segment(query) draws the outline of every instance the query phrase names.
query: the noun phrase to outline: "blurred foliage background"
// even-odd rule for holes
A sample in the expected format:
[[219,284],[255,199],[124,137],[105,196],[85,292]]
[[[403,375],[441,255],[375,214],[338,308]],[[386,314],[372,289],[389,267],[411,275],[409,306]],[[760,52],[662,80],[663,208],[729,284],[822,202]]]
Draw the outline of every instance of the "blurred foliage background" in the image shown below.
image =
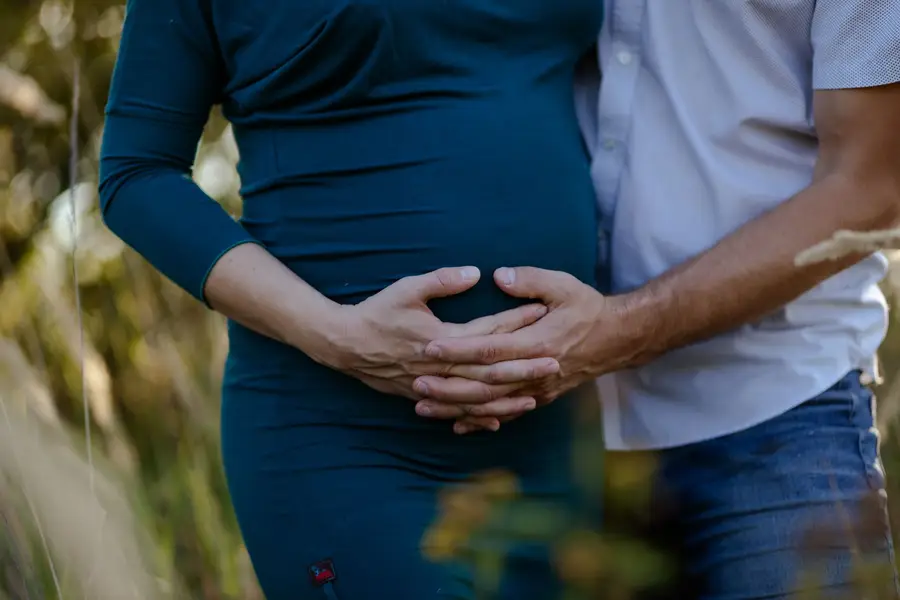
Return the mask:
[[[222,321],[157,274],[101,226],[96,197],[97,160],[105,100],[124,12],[121,1],[87,0],[74,4],[57,0],[0,0],[0,598],[52,598],[66,596],[93,598],[186,598],[212,600],[261,598],[228,501],[218,450],[218,390],[227,343]],[[582,533],[560,550],[572,580],[585,590],[603,581],[604,598],[628,599],[630,589],[660,576],[664,565],[637,545],[623,542],[615,550],[594,534]],[[233,212],[239,211],[236,147],[227,124],[214,113],[199,150],[195,178],[204,189]],[[900,472],[900,447],[890,436],[900,408],[892,374],[900,368],[900,335],[892,332],[883,350],[886,382],[881,391],[880,417],[888,472]],[[485,513],[484,502],[506,497],[501,477],[500,494],[476,492],[477,501],[444,516],[452,532],[466,532],[467,515]],[[615,470],[611,487],[628,503],[648,473],[638,466]],[[893,299],[896,280],[884,286]]]

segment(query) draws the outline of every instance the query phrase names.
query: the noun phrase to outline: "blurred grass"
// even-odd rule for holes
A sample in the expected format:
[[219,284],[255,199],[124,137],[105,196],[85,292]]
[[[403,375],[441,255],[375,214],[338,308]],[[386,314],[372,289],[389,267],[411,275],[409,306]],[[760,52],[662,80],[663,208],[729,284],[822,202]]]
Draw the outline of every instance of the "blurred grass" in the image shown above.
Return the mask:
[[[168,283],[104,229],[97,214],[95,187],[103,108],[123,15],[122,3],[103,0],[73,4],[56,0],[0,0],[0,509],[0,599],[63,597],[220,600],[261,598],[231,510],[219,458],[218,395],[226,343],[223,322]],[[494,586],[504,550],[498,531],[536,539],[558,539],[557,562],[572,588],[571,598],[629,599],[635,590],[665,581],[668,560],[633,540],[598,536],[574,516],[544,505],[520,502],[514,478],[494,472],[446,494],[442,515],[424,540],[424,552],[435,560],[453,559],[474,539],[480,586],[487,592]],[[204,189],[233,212],[238,210],[237,152],[228,126],[214,113],[199,151],[195,178]],[[637,511],[652,464],[612,463],[606,476],[613,510]],[[895,324],[882,352],[888,378],[880,405],[882,430],[893,435],[900,420],[900,378],[900,335]],[[577,466],[590,493],[600,494],[604,483],[595,476],[596,440],[584,440]],[[76,76],[79,90],[75,171],[69,170],[71,100]],[[900,472],[900,446],[890,434],[883,448],[888,472]],[[88,465],[84,406],[89,407],[92,468]],[[81,311],[77,310],[72,268],[73,255],[78,267]],[[900,498],[895,480],[889,479],[893,497]],[[897,281],[885,285],[893,300]]]

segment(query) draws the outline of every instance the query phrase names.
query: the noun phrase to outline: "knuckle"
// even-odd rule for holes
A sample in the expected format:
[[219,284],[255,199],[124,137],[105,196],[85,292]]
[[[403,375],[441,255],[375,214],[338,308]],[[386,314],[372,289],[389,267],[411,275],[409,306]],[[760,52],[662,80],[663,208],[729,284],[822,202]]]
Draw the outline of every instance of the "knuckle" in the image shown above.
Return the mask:
[[484,402],[487,403],[497,400],[501,397],[501,389],[495,386],[484,385],[482,388],[482,397]]
[[496,367],[491,368],[487,369],[485,378],[489,384],[498,384],[503,382],[504,378],[504,374],[501,369]]
[[491,344],[483,347],[478,351],[478,358],[481,362],[491,364],[496,358],[497,354],[497,350],[495,346]]
[[550,344],[545,340],[536,341],[533,345],[533,350],[535,354],[542,357],[545,356],[549,356],[551,352]]
[[483,330],[488,334],[498,333],[503,330],[509,317],[505,315],[494,315],[485,320]]
[[435,272],[435,276],[437,281],[441,287],[446,288],[450,287],[453,283],[453,279],[451,274],[449,270],[445,269],[441,269]]
[[445,377],[450,376],[455,374],[455,369],[456,365],[449,363],[439,364],[437,367],[438,374]]
[[581,283],[573,275],[569,273],[561,272],[560,275],[561,282],[566,284],[577,283]]

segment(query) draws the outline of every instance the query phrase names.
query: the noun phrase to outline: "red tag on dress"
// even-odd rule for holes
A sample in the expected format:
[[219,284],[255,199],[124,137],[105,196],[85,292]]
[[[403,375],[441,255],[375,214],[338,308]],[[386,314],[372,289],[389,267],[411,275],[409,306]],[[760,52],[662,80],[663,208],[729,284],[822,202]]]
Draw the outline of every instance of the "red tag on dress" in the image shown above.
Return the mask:
[[309,567],[309,573],[311,581],[315,586],[319,587],[336,580],[336,572],[334,568],[333,562],[331,559],[327,559],[314,564]]

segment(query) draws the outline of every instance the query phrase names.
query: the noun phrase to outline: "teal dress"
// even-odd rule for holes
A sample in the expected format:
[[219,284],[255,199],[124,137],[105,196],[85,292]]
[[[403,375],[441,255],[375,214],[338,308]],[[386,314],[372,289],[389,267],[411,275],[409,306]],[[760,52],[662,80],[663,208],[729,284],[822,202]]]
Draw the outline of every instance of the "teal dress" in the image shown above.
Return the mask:
[[[593,285],[597,267],[595,197],[574,111],[573,76],[577,60],[590,50],[601,25],[602,1],[594,0],[130,0],[109,99],[101,162],[101,206],[107,225],[168,277],[201,300],[206,277],[218,258],[237,244],[259,243],[320,292],[341,303],[357,303],[403,277],[447,266],[478,265],[486,275],[503,265],[530,265],[567,272]],[[513,471],[525,496],[562,504],[574,497],[570,454],[577,397],[569,395],[492,433],[455,436],[449,422],[420,419],[410,401],[381,394],[353,379],[317,364],[300,352],[230,322],[230,348],[223,385],[222,450],[233,503],[257,575],[269,600],[325,599],[358,600],[473,599],[473,574],[464,561],[448,564],[428,562],[421,551],[423,533],[436,516],[438,492],[485,469]],[[233,125],[239,152],[244,216],[237,223],[191,181],[189,173],[204,123],[216,103]],[[544,546],[511,543],[497,598],[549,600],[559,589]],[[439,318],[457,323],[505,310],[521,302],[503,294],[487,277],[468,293],[432,304]]]

